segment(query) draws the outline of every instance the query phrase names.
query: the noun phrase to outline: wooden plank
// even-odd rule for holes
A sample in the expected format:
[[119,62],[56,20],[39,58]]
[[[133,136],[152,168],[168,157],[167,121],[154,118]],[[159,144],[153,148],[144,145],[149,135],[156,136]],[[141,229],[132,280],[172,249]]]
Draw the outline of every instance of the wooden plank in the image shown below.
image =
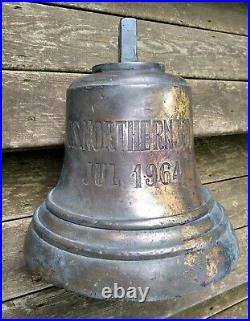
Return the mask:
[[248,299],[244,300],[221,312],[212,316],[213,319],[248,319]]
[[3,301],[11,298],[38,290],[42,288],[51,287],[51,286],[41,280],[41,278],[35,275],[29,274],[25,266],[23,254],[23,249],[24,241],[27,229],[31,219],[30,218],[24,219],[7,222],[3,223],[2,228],[2,232],[3,246],[2,250],[3,262],[2,279],[3,277],[2,289],[3,293]]
[[[60,7],[48,6],[32,3],[5,3],[3,7],[3,68],[8,69],[35,70],[53,70],[83,72],[89,72],[92,65],[105,62],[117,61],[117,39],[119,18],[114,16],[88,12],[80,10],[71,10]],[[145,21],[139,21],[138,26],[139,31],[138,44],[139,60],[161,62],[165,64],[168,72],[180,74],[185,77],[193,78],[247,80],[247,37],[198,29]]]
[[230,214],[230,220],[235,229],[241,226],[246,226],[248,223],[248,219],[246,214],[248,207],[247,199],[246,195],[248,194],[248,183],[247,176],[243,178],[233,179],[229,181],[225,181],[218,183],[212,183],[207,186],[213,194],[217,200],[221,202],[222,204]]
[[[34,283],[30,276],[26,271],[22,255],[24,238],[30,219],[31,218],[24,218],[22,219],[16,220],[3,223],[3,242],[4,246],[3,251],[3,256],[4,260],[3,265],[3,296],[5,300],[13,298],[33,291],[45,287],[45,284],[39,281]],[[246,188],[247,180],[245,176],[244,178],[235,179],[213,183],[209,185],[217,199],[223,204],[225,208],[230,210],[229,215],[234,228],[239,228],[247,224],[247,193]],[[32,194],[32,189],[29,190]]]
[[235,135],[231,136],[212,137],[204,139],[195,139],[195,151],[197,167],[201,177],[201,180],[203,184],[221,180],[225,180],[231,178],[235,178],[240,176],[247,175],[248,171],[247,167],[248,151],[248,144],[246,135]]
[[189,310],[194,311],[195,306],[203,305],[214,297],[222,296],[236,288],[244,295],[244,285],[247,281],[247,228],[242,228],[237,231],[237,236],[239,240],[241,249],[241,254],[240,261],[236,269],[232,272],[223,280],[217,284],[207,289],[203,289],[198,293],[182,298],[160,302],[141,304],[130,304],[122,302],[113,302],[86,298],[65,290],[53,288],[10,301],[3,304],[3,318],[9,318],[70,318],[124,318],[139,317],[143,318],[158,317],[165,318],[170,317],[185,310],[185,315],[190,315],[196,317],[195,313],[188,312]]
[[[2,194],[3,206],[2,217],[3,221],[31,216],[35,208],[40,204],[47,194],[56,184],[62,166],[63,150],[51,150],[49,151],[34,151],[4,154],[3,161],[3,196]],[[203,183],[208,183],[247,175],[247,136],[243,135],[227,136],[195,140],[196,163]],[[228,187],[227,197],[236,197],[234,192],[238,187],[237,181]],[[243,184],[239,189],[244,191],[247,186]],[[246,200],[240,197],[241,200],[245,206]],[[231,204],[238,200],[231,198]],[[221,193],[218,189],[215,193]]]
[[78,2],[74,3],[70,2],[54,2],[53,5],[60,5],[65,7],[78,8],[86,10],[91,10],[99,12],[116,14],[124,16],[128,16],[162,22],[194,27],[202,28],[210,30],[221,31],[231,33],[248,35],[247,24],[247,3],[197,3],[174,3],[162,2],[158,3],[150,2],[143,3],[137,2],[120,3],[90,2]]
[[215,313],[219,312],[228,308],[242,300],[247,297],[248,290],[248,286],[247,282],[242,284],[225,292],[220,293],[201,303],[180,312],[174,315],[174,318],[179,319],[189,319],[194,317],[198,319],[203,319],[212,317],[213,319]]
[[50,151],[33,151],[21,153],[12,153],[4,155],[3,160],[3,202],[2,221],[31,216],[34,210],[42,201],[46,196],[47,193],[56,185],[62,165],[63,151],[61,150],[52,150]]
[[[78,74],[63,73],[3,71],[3,147],[7,149],[62,145],[64,140],[65,108],[65,101],[66,89],[73,80],[82,75]],[[229,81],[201,80],[191,80],[187,80],[192,88],[193,96],[194,126],[194,133],[197,137],[247,132],[247,82]]]

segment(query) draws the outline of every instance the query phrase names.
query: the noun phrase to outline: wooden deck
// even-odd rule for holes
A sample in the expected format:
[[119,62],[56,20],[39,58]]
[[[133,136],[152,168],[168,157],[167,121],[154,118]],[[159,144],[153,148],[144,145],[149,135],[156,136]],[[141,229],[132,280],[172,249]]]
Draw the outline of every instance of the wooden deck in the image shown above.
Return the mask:
[[[4,3],[3,8],[3,144],[5,151],[3,158],[3,318],[129,318],[133,317],[190,318],[247,318],[247,174],[247,5],[242,3],[136,3]],[[148,304],[127,304],[120,302],[109,302],[86,298],[46,283],[28,272],[23,259],[23,240],[33,212],[56,182],[61,169],[63,153],[66,89],[72,80],[90,72],[92,65],[105,62],[117,61],[118,22],[121,16],[132,16],[138,18],[139,34],[138,50],[140,60],[165,63],[167,71],[185,77],[192,87],[193,97],[195,148],[197,164],[202,180],[228,211],[240,243],[241,257],[236,269],[221,282],[189,297]]]

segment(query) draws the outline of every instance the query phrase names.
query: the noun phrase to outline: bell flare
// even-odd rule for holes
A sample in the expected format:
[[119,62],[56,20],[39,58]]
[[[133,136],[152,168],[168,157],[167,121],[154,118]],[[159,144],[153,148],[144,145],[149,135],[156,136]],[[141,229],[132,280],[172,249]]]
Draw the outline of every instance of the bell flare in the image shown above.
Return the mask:
[[208,190],[203,189],[209,198],[207,211],[190,220],[183,221],[178,216],[166,224],[158,225],[155,229],[150,228],[138,229],[136,225],[134,230],[129,225],[126,230],[102,228],[73,223],[60,217],[60,213],[51,212],[44,202],[35,212],[25,243],[26,260],[31,269],[56,285],[84,295],[102,299],[102,288],[108,287],[112,288],[116,282],[126,288],[132,287],[150,288],[146,301],[155,301],[178,297],[194,292],[220,280],[234,268],[239,255],[239,250],[234,232],[223,207],[214,200]]

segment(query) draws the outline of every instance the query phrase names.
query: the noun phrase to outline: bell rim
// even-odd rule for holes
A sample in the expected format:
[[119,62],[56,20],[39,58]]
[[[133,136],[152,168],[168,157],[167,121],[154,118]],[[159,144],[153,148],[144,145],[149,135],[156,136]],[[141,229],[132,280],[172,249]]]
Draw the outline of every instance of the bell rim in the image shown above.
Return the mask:
[[[150,290],[145,302],[159,301],[177,297],[181,297],[196,292],[209,285],[218,282],[233,270],[239,258],[239,249],[235,234],[229,221],[225,230],[214,242],[210,247],[202,250],[198,249],[193,253],[181,254],[177,256],[158,259],[125,261],[121,260],[110,260],[83,256],[60,249],[50,244],[38,236],[31,224],[26,237],[24,250],[26,263],[33,272],[41,276],[46,281],[51,282],[55,285],[86,296],[101,299],[105,299],[102,295],[102,289],[107,286],[111,287],[116,281],[121,286],[125,288],[129,286],[142,287],[148,286]],[[136,300],[124,298],[125,301],[138,301]],[[186,277],[188,273],[191,277]]]
[[32,227],[34,231],[39,237],[53,246],[78,255],[97,258],[101,259],[130,261],[137,260],[142,260],[161,259],[167,257],[179,256],[182,253],[189,253],[209,247],[226,230],[228,223],[228,219],[226,215],[225,210],[218,202],[214,201],[213,206],[200,217],[183,224],[178,223],[172,226],[153,229],[146,228],[138,230],[107,229],[76,224],[75,222],[70,222],[58,217],[46,207],[45,202],[37,209],[33,216]]

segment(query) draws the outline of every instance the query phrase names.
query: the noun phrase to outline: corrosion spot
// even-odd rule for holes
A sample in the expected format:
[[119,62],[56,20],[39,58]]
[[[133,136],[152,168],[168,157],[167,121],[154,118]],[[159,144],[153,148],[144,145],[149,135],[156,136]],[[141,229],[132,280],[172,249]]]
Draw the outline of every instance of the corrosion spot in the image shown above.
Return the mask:
[[210,280],[214,279],[218,272],[218,267],[220,264],[222,258],[221,255],[222,255],[221,248],[217,246],[211,249],[206,256],[206,270],[208,279]]
[[190,267],[193,267],[195,265],[197,258],[198,254],[197,256],[197,253],[189,253],[185,255],[184,264]]

